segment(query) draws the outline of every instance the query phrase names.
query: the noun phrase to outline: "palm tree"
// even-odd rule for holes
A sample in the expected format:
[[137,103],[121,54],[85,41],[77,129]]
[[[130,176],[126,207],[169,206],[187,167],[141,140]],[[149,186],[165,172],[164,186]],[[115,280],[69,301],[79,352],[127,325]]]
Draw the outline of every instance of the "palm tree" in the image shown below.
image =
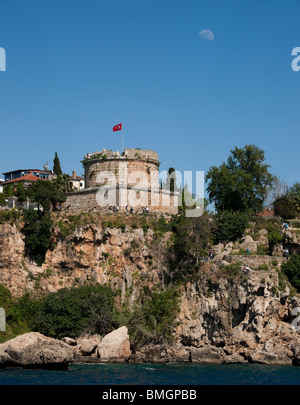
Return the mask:
[[67,174],[61,174],[57,176],[53,181],[61,192],[64,193],[70,192],[74,189],[70,180],[70,176]]

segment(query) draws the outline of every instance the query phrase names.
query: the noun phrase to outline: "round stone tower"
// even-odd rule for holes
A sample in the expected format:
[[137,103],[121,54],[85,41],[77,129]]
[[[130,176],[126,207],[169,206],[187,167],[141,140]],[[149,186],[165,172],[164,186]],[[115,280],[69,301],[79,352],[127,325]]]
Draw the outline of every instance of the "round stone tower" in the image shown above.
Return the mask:
[[134,213],[151,211],[169,214],[177,214],[178,210],[178,192],[172,192],[160,189],[159,184],[159,168],[160,164],[157,153],[151,150],[133,149],[125,149],[124,153],[120,154],[119,151],[114,152],[103,148],[102,151],[87,154],[84,158],[82,162],[85,172],[85,189],[77,190],[67,194],[67,199],[64,205],[67,212],[90,212],[112,210],[119,208],[120,212],[134,212]]
[[88,188],[98,187],[103,184],[104,173],[109,172],[116,178],[116,186],[123,186],[131,188],[138,183],[140,188],[147,189],[151,187],[155,189],[159,189],[159,167],[158,154],[152,150],[130,149],[126,148],[123,154],[102,148],[102,151],[87,154],[82,162],[85,170],[85,187]]

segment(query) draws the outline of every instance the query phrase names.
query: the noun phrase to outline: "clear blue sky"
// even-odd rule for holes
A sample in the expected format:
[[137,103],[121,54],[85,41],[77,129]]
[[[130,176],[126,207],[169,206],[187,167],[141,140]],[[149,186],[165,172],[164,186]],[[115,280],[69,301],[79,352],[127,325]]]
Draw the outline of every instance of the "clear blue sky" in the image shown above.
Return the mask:
[[[270,171],[285,180],[290,185],[299,180],[299,158],[300,152],[299,121],[300,73],[291,69],[291,50],[300,45],[300,0],[294,0],[94,0],[0,0],[0,47],[5,48],[7,60],[6,72],[0,72],[0,130],[1,138],[0,173],[21,168],[41,168],[47,159],[52,169],[55,150],[59,155],[63,171],[70,174],[75,169],[79,175],[84,172],[80,161],[86,153],[106,149],[121,150],[121,132],[112,133],[112,126],[122,123],[126,147],[152,149],[158,152],[162,170],[173,167],[179,170],[208,170],[210,166],[221,164],[236,145],[240,147],[252,143],[265,150],[267,163],[271,165]],[[209,42],[198,35],[203,28],[214,32],[214,40]]]

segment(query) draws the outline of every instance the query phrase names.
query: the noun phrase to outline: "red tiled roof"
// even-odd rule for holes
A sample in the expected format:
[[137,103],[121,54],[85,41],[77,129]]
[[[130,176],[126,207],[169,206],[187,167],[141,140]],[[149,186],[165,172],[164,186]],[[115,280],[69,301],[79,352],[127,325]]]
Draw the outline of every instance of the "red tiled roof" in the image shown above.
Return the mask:
[[29,181],[34,182],[38,180],[44,180],[40,178],[31,174],[28,174],[21,177],[17,178],[13,180],[6,181],[6,182],[2,184],[5,184],[18,182],[25,181]]
[[270,216],[274,216],[274,209],[265,209],[264,211],[260,212],[259,212],[255,215],[260,216],[265,216],[269,217]]

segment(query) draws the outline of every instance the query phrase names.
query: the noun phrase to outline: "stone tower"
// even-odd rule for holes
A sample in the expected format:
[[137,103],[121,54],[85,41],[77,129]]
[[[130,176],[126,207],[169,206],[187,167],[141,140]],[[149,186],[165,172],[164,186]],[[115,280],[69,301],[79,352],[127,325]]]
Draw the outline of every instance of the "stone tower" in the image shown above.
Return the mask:
[[[117,185],[123,185],[134,186],[138,179],[142,188],[148,188],[151,183],[153,188],[158,189],[159,185],[158,171],[159,167],[158,154],[152,150],[130,149],[125,148],[124,154],[120,154],[119,151],[115,152],[105,149],[100,152],[89,153],[84,157],[83,164],[85,171],[85,180],[86,188],[97,187],[102,184],[101,176],[99,174],[107,171],[111,172],[115,175]],[[138,173],[142,174],[140,178],[138,178]],[[100,177],[100,182],[96,179]]]
[[83,211],[104,211],[113,206],[119,206],[120,211],[124,211],[125,207],[134,209],[134,212],[139,212],[148,207],[148,210],[154,212],[162,212],[175,215],[178,211],[178,193],[160,189],[159,184],[159,168],[160,164],[157,153],[151,150],[133,149],[125,149],[124,153],[115,152],[107,149],[102,149],[102,151],[86,154],[82,162],[85,172],[85,189],[72,192],[67,194],[67,200],[65,203],[66,211],[74,212]]

